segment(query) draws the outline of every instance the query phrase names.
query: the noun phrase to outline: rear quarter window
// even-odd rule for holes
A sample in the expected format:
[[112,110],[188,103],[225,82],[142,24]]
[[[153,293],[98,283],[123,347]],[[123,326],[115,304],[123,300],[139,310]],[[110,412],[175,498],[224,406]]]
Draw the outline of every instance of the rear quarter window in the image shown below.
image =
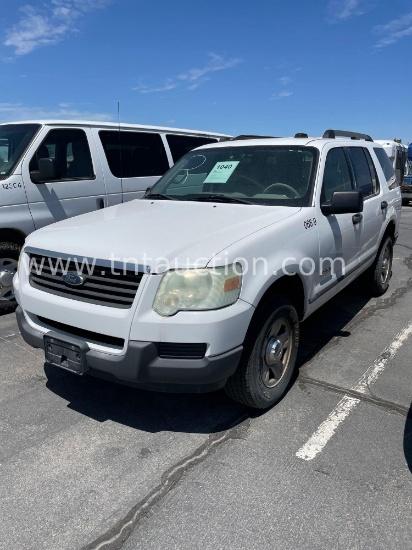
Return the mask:
[[384,149],[376,147],[374,150],[380,164],[389,187],[389,189],[395,189],[398,185],[394,169],[390,160]]

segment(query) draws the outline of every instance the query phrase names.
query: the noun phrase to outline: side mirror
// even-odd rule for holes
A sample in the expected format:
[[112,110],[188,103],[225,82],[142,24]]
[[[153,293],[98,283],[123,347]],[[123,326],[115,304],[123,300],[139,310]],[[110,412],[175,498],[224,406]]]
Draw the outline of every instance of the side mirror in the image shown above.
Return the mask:
[[345,192],[337,192],[333,193],[332,199],[330,202],[321,204],[321,210],[324,215],[341,214],[347,213],[352,214],[358,213],[363,211],[363,194],[359,191],[347,191]]
[[35,183],[42,183],[59,179],[55,160],[48,158],[39,159],[39,170],[37,171],[30,172],[31,179]]

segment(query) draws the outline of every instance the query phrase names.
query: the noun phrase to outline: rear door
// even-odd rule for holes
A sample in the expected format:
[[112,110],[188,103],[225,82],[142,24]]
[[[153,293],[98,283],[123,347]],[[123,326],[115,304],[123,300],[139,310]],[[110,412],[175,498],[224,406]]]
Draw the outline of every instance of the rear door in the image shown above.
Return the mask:
[[376,169],[370,154],[366,147],[347,147],[347,151],[352,167],[357,187],[363,194],[364,204],[362,215],[362,219],[359,224],[361,232],[360,251],[360,263],[361,265],[372,257],[376,256],[382,231],[382,227],[385,223],[387,213],[387,209],[383,208],[384,202]]
[[[85,127],[73,127],[55,128],[45,127],[24,159],[22,173],[29,206],[36,229],[58,221],[101,208],[106,205],[106,192],[104,179],[98,155],[93,143],[90,129]],[[39,161],[42,157],[52,159],[56,172],[52,180],[35,183],[35,176],[39,169]]]

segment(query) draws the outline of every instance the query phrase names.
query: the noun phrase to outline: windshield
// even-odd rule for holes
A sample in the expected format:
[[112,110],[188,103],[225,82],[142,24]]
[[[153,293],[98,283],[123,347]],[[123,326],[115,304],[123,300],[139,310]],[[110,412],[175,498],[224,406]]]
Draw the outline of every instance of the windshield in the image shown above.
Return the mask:
[[310,206],[314,177],[318,155],[317,149],[310,147],[284,146],[248,146],[246,147],[226,147],[195,150],[187,154],[181,159],[155,184],[146,198],[166,198],[180,200],[206,200],[221,202],[232,202],[248,204],[295,206]]
[[5,179],[10,175],[29,144],[41,126],[38,124],[10,124],[8,125],[0,125],[0,179]]

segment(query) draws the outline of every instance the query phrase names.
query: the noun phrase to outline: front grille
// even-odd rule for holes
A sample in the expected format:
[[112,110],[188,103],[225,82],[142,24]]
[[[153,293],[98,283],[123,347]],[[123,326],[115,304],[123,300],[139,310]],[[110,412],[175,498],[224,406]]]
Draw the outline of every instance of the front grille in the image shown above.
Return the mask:
[[84,339],[89,341],[91,340],[100,344],[117,346],[123,348],[124,346],[124,340],[120,338],[113,337],[78,328],[38,316],[38,320],[47,327],[56,329]]
[[[31,286],[42,291],[59,296],[90,303],[112,307],[126,309],[131,307],[140,283],[143,274],[127,270],[114,269],[96,264],[87,264],[86,259],[78,258],[62,259],[34,254],[30,254],[30,273],[29,280]],[[85,277],[85,282],[80,286],[74,286],[67,284],[61,277],[68,272],[74,272]]]
[[170,343],[162,342],[158,344],[159,356],[165,358],[199,359],[203,358],[206,352],[207,346],[205,343]]

